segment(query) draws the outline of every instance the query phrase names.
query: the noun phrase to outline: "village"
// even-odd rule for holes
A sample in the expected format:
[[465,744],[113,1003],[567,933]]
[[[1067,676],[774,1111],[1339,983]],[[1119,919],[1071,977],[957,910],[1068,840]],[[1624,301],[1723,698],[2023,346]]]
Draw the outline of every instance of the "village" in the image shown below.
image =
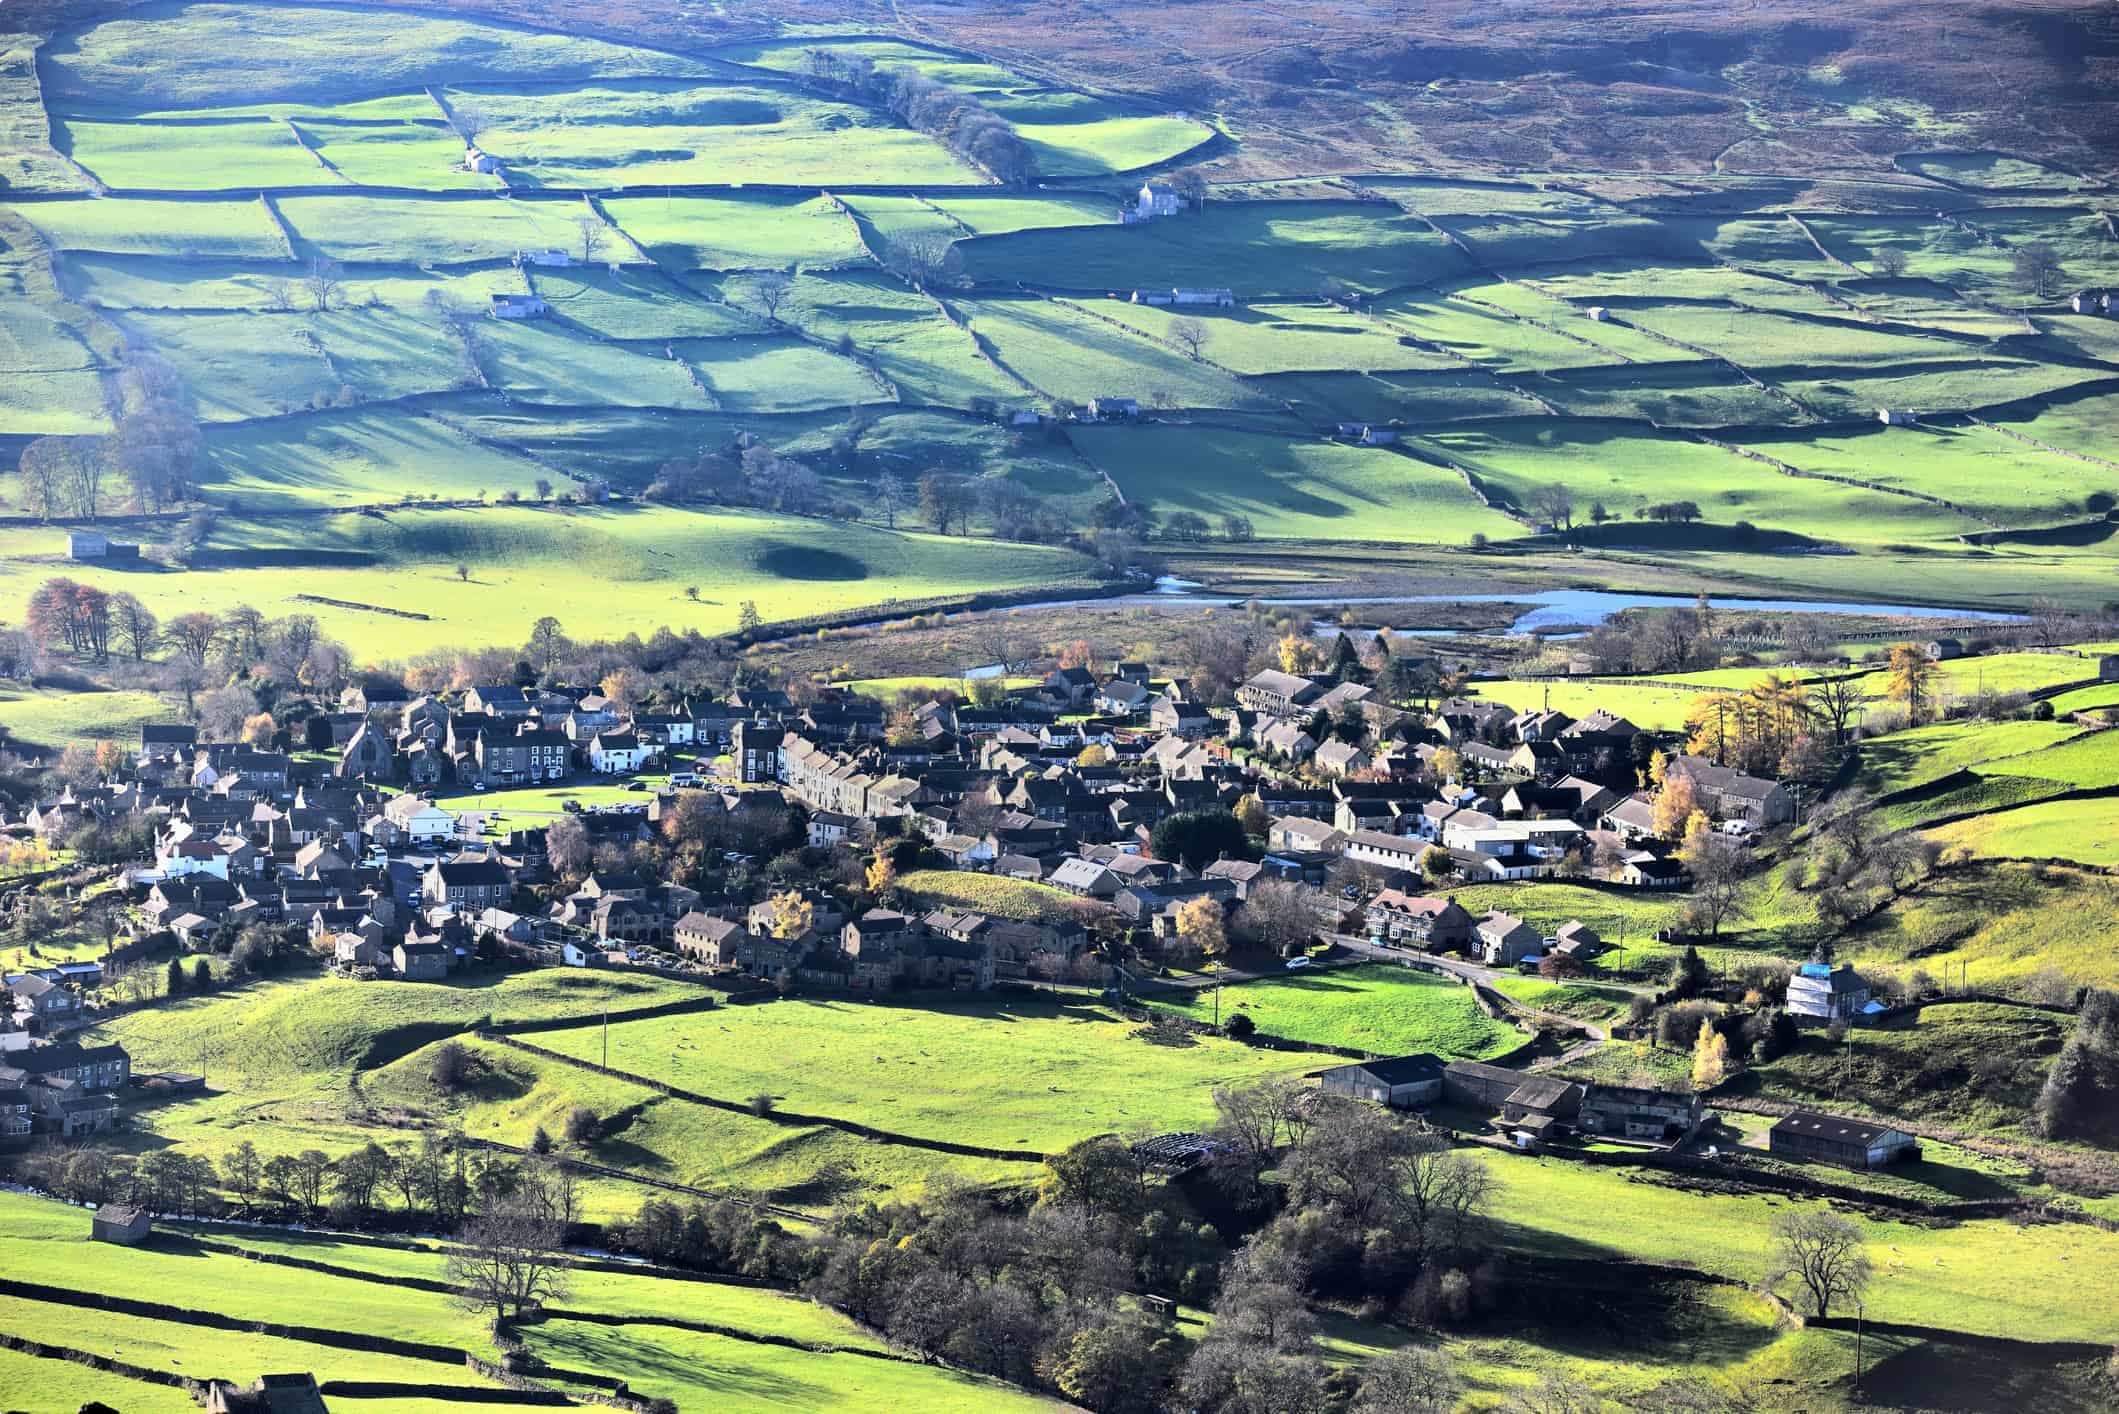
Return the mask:
[[[1716,763],[1611,711],[1516,710],[1468,691],[1394,699],[1345,653],[1333,669],[1255,671],[1218,707],[1140,661],[1058,667],[1007,691],[940,692],[895,707],[843,690],[737,689],[725,698],[628,707],[596,690],[502,683],[418,696],[372,676],[276,732],[205,741],[193,725],[152,722],[108,779],[32,803],[15,829],[58,844],[85,828],[138,831],[150,858],[116,871],[104,899],[108,952],[11,973],[12,1028],[0,1034],[0,1114],[7,1139],[78,1139],[121,1126],[129,1103],[199,1091],[201,1074],[133,1072],[123,1047],[71,1039],[113,1013],[104,971],[167,968],[169,994],[212,956],[236,973],[291,954],[353,986],[420,986],[491,967],[627,970],[722,987],[740,1001],[788,996],[985,994],[1008,988],[1066,989],[1130,1009],[1213,989],[1217,1020],[1224,985],[1387,962],[1444,976],[1532,1033],[1593,1050],[1608,1030],[1527,1008],[1495,989],[1508,976],[1593,984],[1617,939],[1578,917],[1545,932],[1499,906],[1470,911],[1449,896],[1468,887],[1574,880],[1618,897],[1729,888],[1753,850],[1799,818],[1789,785]],[[1612,1139],[1654,1148],[1697,1149],[1710,1116],[1697,1085],[1575,1080],[1544,1073],[1553,1052],[1526,1043],[1511,1066],[1429,1054],[1367,1055],[1319,1070],[1323,1091],[1444,1114],[1521,1149]],[[1705,976],[1694,953],[1666,981],[1612,980],[1605,996],[1633,1004],[1608,1035],[1656,1035],[1658,1015],[1711,997],[1750,1004],[1687,1016],[1703,1048],[1736,1028],[1847,1031],[1893,1008],[1854,968],[1822,957],[1732,982]],[[1915,1136],[1888,1124],[1796,1110],[1771,1127],[1771,1154],[1865,1168],[1917,1155]],[[977,908],[979,882],[1032,888],[1037,907]],[[898,887],[912,873],[967,882],[939,898]],[[615,790],[623,800],[584,806],[567,787]],[[1926,660],[1963,651],[1948,640],[1906,647]],[[1227,1035],[1248,1036],[1252,1019],[1232,1010]],[[1720,922],[1695,906],[1687,933]]]

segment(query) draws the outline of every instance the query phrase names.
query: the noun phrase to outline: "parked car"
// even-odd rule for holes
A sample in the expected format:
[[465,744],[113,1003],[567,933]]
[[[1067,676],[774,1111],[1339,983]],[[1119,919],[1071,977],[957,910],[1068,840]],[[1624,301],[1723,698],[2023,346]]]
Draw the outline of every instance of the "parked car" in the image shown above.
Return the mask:
[[1307,956],[1301,956],[1288,960],[1284,965],[1286,970],[1292,971],[1311,968],[1313,960]]

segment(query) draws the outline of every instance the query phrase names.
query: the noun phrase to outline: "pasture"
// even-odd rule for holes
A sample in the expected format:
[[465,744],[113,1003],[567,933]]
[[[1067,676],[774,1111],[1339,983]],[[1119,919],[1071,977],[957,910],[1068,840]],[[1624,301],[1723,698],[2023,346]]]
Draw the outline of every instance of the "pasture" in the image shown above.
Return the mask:
[[1501,538],[1521,533],[1519,524],[1480,504],[1458,474],[1386,449],[1236,431],[1165,426],[1102,426],[1077,429],[1070,436],[1081,453],[1115,480],[1130,500],[1153,504],[1162,515],[1188,510],[1214,519],[1227,513],[1249,516],[1259,536],[1463,545],[1476,533]]
[[[611,1067],[654,1074],[687,1089],[740,1102],[760,1092],[775,1095],[782,1110],[852,1119],[898,1133],[1035,1152],[1054,1152],[1084,1137],[1111,1131],[1200,1129],[1212,1118],[1211,1089],[1267,1075],[1314,1070],[1317,1056],[1254,1050],[1212,1037],[1174,1048],[1136,1037],[1130,1024],[1093,1005],[1063,1006],[1024,1000],[967,1002],[938,997],[913,1005],[846,999],[801,1000],[686,1017],[612,1024],[609,1034]],[[602,1032],[588,1028],[544,1033],[539,1044],[583,1059],[600,1060]]]
[[[1219,1014],[1224,1025],[1237,1014],[1248,1016],[1260,1033],[1313,1044],[1347,1047],[1383,1055],[1432,1052],[1449,1059],[1485,1059],[1521,1044],[1524,1033],[1481,1012],[1469,988],[1455,980],[1401,967],[1374,965],[1311,971],[1234,984],[1220,989]],[[1212,988],[1182,995],[1152,995],[1142,998],[1151,1009],[1209,1022],[1217,1012]]]

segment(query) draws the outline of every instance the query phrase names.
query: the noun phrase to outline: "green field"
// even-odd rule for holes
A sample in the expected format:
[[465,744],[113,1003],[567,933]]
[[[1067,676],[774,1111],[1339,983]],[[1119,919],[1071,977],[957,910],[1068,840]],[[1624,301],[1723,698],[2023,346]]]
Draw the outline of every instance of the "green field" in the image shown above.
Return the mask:
[[2027,768],[2043,750],[2079,734],[2081,729],[2068,721],[1987,723],[1958,721],[1939,723],[1877,738],[1863,745],[1859,783],[1878,795],[1930,783],[1961,769],[1983,768],[1985,774],[2042,776],[2049,773]]
[[551,200],[446,201],[404,197],[327,195],[285,197],[275,203],[295,237],[297,256],[321,255],[348,264],[445,265],[510,259],[519,250],[578,249],[580,207],[572,202]]
[[1231,285],[1239,297],[1308,295],[1325,279],[1338,279],[1360,289],[1377,290],[1464,273],[1463,257],[1421,223],[1389,208],[1368,204],[1289,202],[1212,202],[1204,210],[1135,227],[1108,225],[1076,230],[1035,230],[977,240],[963,248],[967,272],[981,280],[1045,283],[1078,290]]
[[[1218,1008],[1224,1024],[1237,1013],[1249,1016],[1260,1033],[1309,1043],[1353,1048],[1386,1055],[1431,1051],[1448,1059],[1481,1059],[1510,1050],[1524,1039],[1520,1031],[1481,1012],[1468,987],[1456,981],[1405,968],[1377,965],[1267,978],[1221,988]],[[1215,1015],[1216,1000],[1210,989],[1178,998],[1152,997],[1146,1000],[1152,1009],[1206,1021]]]
[[[612,1024],[609,1065],[656,1076],[718,1098],[742,1100],[761,1092],[776,1094],[782,1110],[854,1119],[897,1133],[1046,1153],[1101,1132],[1199,1128],[1211,1118],[1211,1089],[1271,1074],[1314,1070],[1316,1056],[1255,1050],[1214,1038],[1174,1049],[1131,1036],[1133,1026],[1096,1007],[1056,1007],[1034,1002],[955,1002],[939,998],[917,1007],[850,1000],[809,1000],[736,1009],[711,1015]],[[602,1034],[592,1027],[543,1034],[539,1044],[581,1058],[600,1059]],[[1017,1068],[1026,1055],[1037,1059],[1026,1073]]]
[[536,463],[477,442],[435,418],[390,413],[354,411],[313,417],[293,426],[278,423],[217,428],[209,438],[210,464],[200,483],[201,495],[215,504],[250,511],[371,503],[416,494],[456,499],[514,491],[528,497],[546,470]]
[[867,263],[853,221],[824,197],[732,196],[613,197],[602,204],[613,221],[660,262],[678,269],[753,269]]
[[1947,847],[1960,847],[1984,858],[2060,859],[2107,869],[2119,864],[2119,799],[2108,798],[2083,801],[2055,801],[2015,806],[1937,828],[1930,836]]
[[[773,617],[798,617],[888,601],[1084,581],[1090,566],[1072,552],[1033,546],[908,533],[757,512],[643,508],[530,509],[495,506],[481,511],[423,511],[248,523],[226,516],[217,525],[213,544],[229,567],[149,583],[121,571],[72,567],[79,581],[137,593],[160,615],[250,603],[273,616],[313,612],[327,631],[366,657],[388,658],[475,641],[519,644],[536,618],[548,612],[585,632],[649,634],[662,625],[720,633],[735,626],[741,602],[753,599]],[[65,544],[59,532],[22,532],[0,562],[0,592],[19,605],[50,572],[47,566],[16,558],[15,543],[45,554]],[[381,609],[416,607],[420,620],[296,599],[309,592]],[[331,565],[327,585],[286,569],[304,562]],[[692,584],[703,590],[697,601],[682,592]]]
[[331,185],[339,180],[309,153],[287,124],[266,119],[240,120],[203,126],[162,123],[109,123],[72,119],[58,125],[54,141],[111,189],[251,190],[270,187]]
[[[1537,419],[1437,432],[1419,443],[1472,472],[1520,506],[1533,507],[1539,489],[1557,482],[1573,491],[1578,519],[1596,503],[1621,520],[1642,516],[1650,504],[1692,499],[1710,524],[1750,523],[1763,530],[1787,531],[1825,541],[1870,542],[1955,535],[1979,528],[1972,518],[1913,498],[1821,480],[1788,476],[1772,466],[1687,437]],[[1607,535],[1623,544],[1625,530],[1615,526]]]
[[141,722],[170,719],[171,707],[148,691],[74,692],[40,690],[11,690],[0,692],[0,729],[9,739],[53,746],[111,740],[129,748],[138,746]]
[[475,102],[492,116],[493,127],[481,136],[481,146],[503,161],[512,177],[531,185],[563,188],[764,182],[824,185],[840,182],[978,184],[982,179],[927,135],[880,121],[869,110],[803,96],[785,89],[642,79],[621,83],[604,81],[554,94],[543,85],[514,88],[483,83],[458,91],[463,102]]
[[692,66],[672,56],[589,39],[438,16],[387,13],[353,7],[165,3],[140,7],[69,35],[62,50],[50,56],[46,100],[64,110],[196,109],[287,100],[327,103],[451,82],[474,61],[486,75],[553,80],[594,75],[684,73]]
[[1001,365],[1049,400],[1077,403],[1104,396],[1134,396],[1146,407],[1155,398],[1173,408],[1259,408],[1266,400],[1232,377],[1125,328],[1107,323],[1080,307],[1061,300],[979,298],[953,301]]
[[1522,533],[1519,524],[1480,504],[1460,477],[1446,470],[1385,449],[1223,430],[1168,426],[1098,426],[1078,429],[1070,435],[1083,456],[1112,476],[1130,500],[1152,503],[1163,515],[1186,509],[1213,518],[1233,513],[1250,517],[1259,536],[1463,544],[1477,533],[1499,539]]
[[1207,336],[1201,347],[1202,357],[1235,373],[1252,375],[1300,372],[1426,370],[1450,370],[1460,366],[1448,358],[1401,343],[1386,327],[1323,303],[1259,303],[1231,309],[1188,309],[1109,300],[1081,301],[1083,307],[1167,342],[1173,322],[1191,317],[1204,324]]

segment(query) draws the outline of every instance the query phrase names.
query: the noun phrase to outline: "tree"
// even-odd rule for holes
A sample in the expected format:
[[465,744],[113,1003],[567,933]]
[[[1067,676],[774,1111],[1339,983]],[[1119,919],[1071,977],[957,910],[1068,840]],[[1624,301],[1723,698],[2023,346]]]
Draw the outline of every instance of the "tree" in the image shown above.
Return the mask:
[[586,211],[575,218],[580,262],[585,265],[594,263],[606,248],[609,238],[609,229],[598,214]]
[[456,564],[454,571],[460,582],[468,582],[470,574],[470,569],[468,565],[463,563]]
[[1454,748],[1445,746],[1437,749],[1430,760],[1431,770],[1438,781],[1447,783],[1461,781],[1464,773],[1464,762],[1461,753]]
[[1879,278],[1895,279],[1903,277],[1908,266],[1908,256],[1902,248],[1891,246],[1881,246],[1871,252],[1872,269]]
[[2051,298],[2065,284],[2065,275],[2057,250],[2047,241],[2032,241],[2016,247],[2011,256],[2012,275],[2019,288],[2040,298]]
[[[1693,882],[1689,911],[1708,924],[1711,936],[1718,938],[1721,925],[1744,915],[1743,880],[1748,861],[1743,845],[1703,827],[1697,832],[1688,831],[1687,841],[1677,854],[1692,876]],[[1696,815],[1704,827],[1705,815]]]
[[1058,1342],[1039,1367],[1043,1375],[1067,1396],[1083,1406],[1107,1414],[1151,1414],[1162,1406],[1158,1394],[1176,1363],[1179,1344],[1168,1326],[1138,1313],[1101,1315]]
[[186,981],[181,959],[173,958],[168,963],[165,990],[165,995],[172,997],[182,995]]
[[1236,914],[1236,923],[1240,935],[1273,952],[1286,955],[1308,943],[1317,931],[1319,920],[1316,890],[1298,883],[1274,880],[1254,883]]
[[1180,905],[1176,917],[1177,935],[1209,958],[1217,958],[1227,950],[1227,939],[1222,905],[1217,899],[1203,896],[1191,899]]
[[763,621],[755,601],[746,599],[739,604],[737,627],[739,632],[750,632],[760,627]]
[[1665,775],[1653,806],[1652,824],[1658,838],[1673,840],[1680,839],[1690,819],[1698,810],[1696,790],[1689,775],[1679,774],[1674,776]]
[[1706,1089],[1721,1083],[1728,1073],[1728,1048],[1726,1040],[1711,1020],[1702,1020],[1695,1045],[1692,1068],[1692,1081],[1695,1088]]
[[1934,691],[1936,665],[1920,644],[1902,642],[1890,646],[1887,672],[1887,697],[1906,705],[1909,723],[1919,724],[1929,717]]
[[1864,712],[1868,699],[1851,677],[1819,679],[1809,688],[1809,704],[1813,714],[1831,727],[1834,746],[1844,747]]
[[1826,1206],[1789,1210],[1774,1222],[1772,1260],[1764,1281],[1770,1289],[1791,1275],[1796,1278],[1808,1299],[1813,1317],[1827,1318],[1834,1303],[1858,1299],[1873,1275],[1860,1227]]
[[880,897],[895,887],[897,882],[897,871],[889,855],[879,852],[870,862],[865,870],[864,881],[869,892]]
[[553,494],[554,486],[550,479],[545,477],[538,477],[533,484],[534,493],[540,501],[549,501]]
[[329,1156],[317,1149],[308,1149],[295,1156],[290,1176],[292,1186],[288,1191],[290,1196],[309,1212],[316,1212],[322,1207],[323,1195],[332,1171],[333,1162]]
[[1156,859],[1178,863],[1197,872],[1222,859],[1249,859],[1249,837],[1241,822],[1228,810],[1208,809],[1178,812],[1165,817],[1153,829],[1150,846]]
[[451,1247],[444,1271],[460,1306],[475,1312],[491,1311],[495,1322],[566,1295],[568,1270],[562,1248],[564,1228],[535,1196],[519,1191],[504,1198],[458,1229],[456,1246]]
[[70,478],[69,465],[79,454],[69,439],[48,436],[35,439],[24,447],[18,459],[18,467],[28,509],[46,522],[63,510]]
[[1168,328],[1168,337],[1195,360],[1199,360],[1203,348],[1210,336],[1210,330],[1205,322],[1195,317],[1182,316],[1173,320]]
[[76,448],[67,459],[65,489],[67,498],[77,516],[93,521],[99,513],[102,481],[107,464],[106,453],[100,443]]
[[137,662],[142,662],[160,640],[160,625],[154,614],[129,592],[111,596],[110,607],[114,647]]
[[551,867],[559,877],[571,880],[580,878],[586,873],[592,858],[592,850],[585,826],[573,816],[561,816],[548,826],[546,832],[546,851]]
[[1325,662],[1323,648],[1311,636],[1291,632],[1282,636],[1275,645],[1282,672],[1302,676],[1321,671]]
[[1531,496],[1531,509],[1544,520],[1561,530],[1571,530],[1574,513],[1574,498],[1570,487],[1563,483],[1551,483],[1538,488]]
[[793,281],[783,272],[773,271],[750,277],[741,287],[764,313],[769,323],[778,323],[781,311],[793,293]]
[[1369,1362],[1349,1414],[1443,1414],[1455,1406],[1461,1383],[1447,1354],[1440,1349],[1429,1350],[1410,1346],[1386,1354]]
[[799,939],[810,931],[814,918],[814,906],[809,898],[797,890],[788,890],[771,895],[772,917],[770,932],[775,938],[783,940]]
[[206,958],[201,957],[195,960],[191,976],[191,986],[194,991],[203,994],[212,991],[213,979],[211,968]]
[[881,255],[884,267],[914,286],[924,287],[929,284],[954,282],[962,268],[962,259],[951,236],[941,231],[926,231],[912,233],[890,240]]
[[1682,999],[1700,995],[1712,982],[1712,975],[1696,947],[1688,945],[1680,956],[1673,962],[1667,988],[1672,997]]
[[325,257],[319,256],[313,258],[301,282],[309,296],[313,311],[326,312],[343,293],[343,269],[335,262]]
[[222,1157],[220,1166],[222,1185],[247,1207],[258,1194],[263,1177],[263,1165],[255,1145],[251,1140],[245,1139]]
[[542,677],[550,675],[569,645],[559,620],[547,614],[536,621],[531,631],[527,647],[529,659]]
[[220,622],[211,614],[195,610],[171,621],[165,631],[165,639],[180,658],[196,666],[203,666],[220,634]]

